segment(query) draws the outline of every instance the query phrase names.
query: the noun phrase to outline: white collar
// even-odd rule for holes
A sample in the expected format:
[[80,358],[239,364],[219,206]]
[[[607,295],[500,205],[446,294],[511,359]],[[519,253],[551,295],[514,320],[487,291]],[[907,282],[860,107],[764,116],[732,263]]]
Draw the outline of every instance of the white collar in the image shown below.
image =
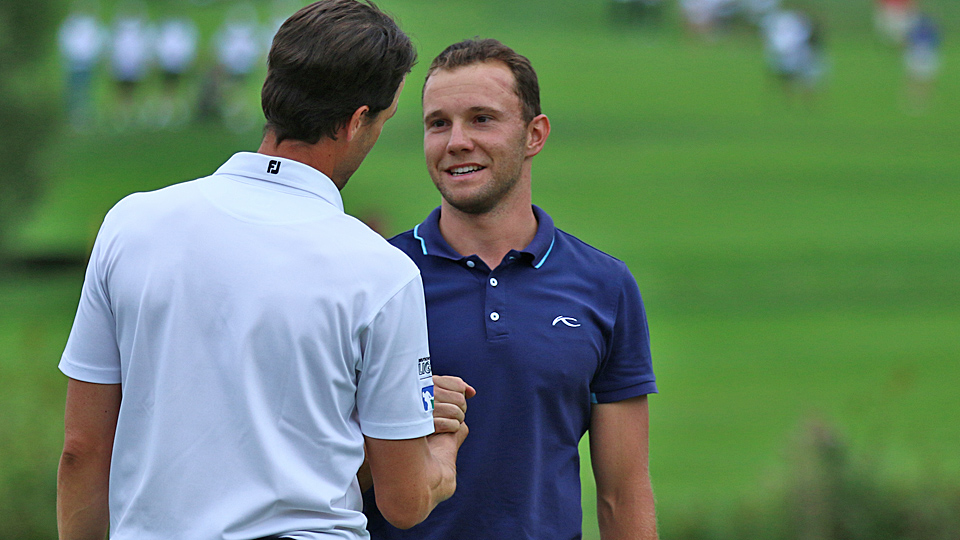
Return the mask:
[[320,171],[303,163],[289,159],[251,152],[238,152],[216,170],[215,174],[227,174],[270,183],[294,190],[301,195],[305,192],[328,202],[343,212],[344,208],[340,192],[330,178]]

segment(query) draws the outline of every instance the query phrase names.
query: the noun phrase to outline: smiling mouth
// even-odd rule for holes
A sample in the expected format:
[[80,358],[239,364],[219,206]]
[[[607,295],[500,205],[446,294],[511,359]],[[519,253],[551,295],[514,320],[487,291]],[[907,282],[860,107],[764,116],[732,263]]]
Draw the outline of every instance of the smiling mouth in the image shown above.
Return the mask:
[[446,170],[446,172],[455,177],[461,176],[469,174],[485,169],[486,168],[481,166],[475,165],[455,167]]

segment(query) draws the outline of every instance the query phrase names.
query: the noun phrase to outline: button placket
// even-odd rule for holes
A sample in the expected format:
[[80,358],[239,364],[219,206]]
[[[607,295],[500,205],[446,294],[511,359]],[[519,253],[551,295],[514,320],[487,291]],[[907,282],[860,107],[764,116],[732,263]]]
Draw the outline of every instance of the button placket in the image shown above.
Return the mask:
[[487,278],[485,290],[485,315],[488,338],[501,337],[508,334],[506,320],[502,317],[506,316],[505,291],[499,278],[493,276],[494,270]]

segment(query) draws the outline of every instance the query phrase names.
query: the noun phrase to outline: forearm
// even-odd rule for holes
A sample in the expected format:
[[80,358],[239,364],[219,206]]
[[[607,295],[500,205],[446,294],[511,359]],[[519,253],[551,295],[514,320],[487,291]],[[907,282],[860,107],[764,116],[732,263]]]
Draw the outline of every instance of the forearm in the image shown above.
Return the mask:
[[61,457],[58,473],[57,500],[57,521],[60,540],[102,540],[106,537],[109,526],[108,492],[109,488],[109,460],[84,458],[65,452]]
[[650,480],[648,457],[648,412],[646,395],[617,402],[596,405],[592,412],[590,432],[591,460],[597,487],[598,518],[601,540],[657,540],[657,532],[654,499]]
[[122,395],[120,384],[105,385],[89,383],[69,379],[64,420],[65,426],[64,445],[58,471],[57,500],[57,520],[60,540],[102,540],[106,537],[109,525],[109,481],[113,444]]
[[456,490],[456,461],[459,445],[456,439],[456,434],[449,433],[435,434],[427,438],[433,460],[432,467],[432,475],[433,481],[430,487],[431,498],[430,503],[430,512],[438,504],[450,498]]
[[425,519],[436,505],[452,496],[456,488],[456,462],[457,450],[468,432],[465,423],[457,433],[442,433],[416,439],[391,441],[367,438],[368,458],[375,486],[377,505],[385,519],[396,527],[403,529],[412,527]]
[[597,502],[597,508],[600,536],[601,540],[654,540],[658,539],[654,498],[649,479],[636,485],[626,486],[618,492],[602,494],[598,491]]
[[391,494],[384,493],[378,488],[377,501],[382,514],[397,528],[407,529],[425,520],[437,505],[452,496],[456,488],[456,445],[453,434],[436,434],[426,438],[431,452],[425,456],[419,477],[422,481],[398,486],[399,490]]

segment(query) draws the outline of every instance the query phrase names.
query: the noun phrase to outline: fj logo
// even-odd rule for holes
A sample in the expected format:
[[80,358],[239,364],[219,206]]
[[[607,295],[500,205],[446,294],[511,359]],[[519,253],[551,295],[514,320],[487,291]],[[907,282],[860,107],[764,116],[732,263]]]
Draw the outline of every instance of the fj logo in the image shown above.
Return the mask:
[[281,163],[276,160],[271,160],[268,165],[267,172],[273,174],[278,174],[279,172]]
[[558,323],[562,323],[567,326],[573,328],[581,326],[577,319],[571,317],[561,316],[557,316],[553,321],[552,326],[556,326]]

